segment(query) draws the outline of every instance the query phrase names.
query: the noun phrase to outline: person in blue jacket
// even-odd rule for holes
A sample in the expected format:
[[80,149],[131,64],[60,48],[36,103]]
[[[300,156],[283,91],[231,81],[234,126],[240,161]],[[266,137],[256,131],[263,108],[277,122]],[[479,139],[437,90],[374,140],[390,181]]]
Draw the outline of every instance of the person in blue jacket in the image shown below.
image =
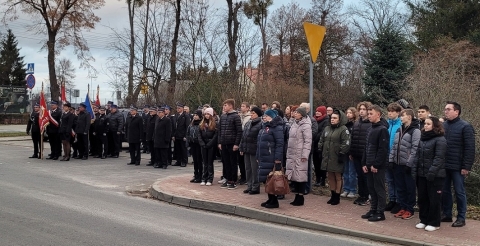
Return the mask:
[[[389,145],[389,150],[391,150],[394,143],[396,131],[401,127],[402,123],[400,117],[399,118],[400,112],[404,109],[397,103],[392,103],[387,106],[388,116],[388,130],[390,138]],[[400,211],[400,204],[397,198],[397,191],[395,183],[395,177],[394,173],[393,166],[389,166],[386,170],[386,180],[388,187],[388,193],[389,201],[386,207],[385,206],[385,211],[390,211],[395,214]]]

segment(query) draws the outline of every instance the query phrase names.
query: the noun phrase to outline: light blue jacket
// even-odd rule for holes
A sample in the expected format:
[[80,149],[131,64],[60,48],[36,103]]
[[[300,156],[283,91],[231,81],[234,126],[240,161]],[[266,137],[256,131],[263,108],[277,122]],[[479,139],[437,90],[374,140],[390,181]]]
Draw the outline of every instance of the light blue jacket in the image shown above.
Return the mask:
[[390,138],[389,150],[391,150],[395,140],[395,134],[399,128],[400,128],[402,124],[400,118],[401,117],[396,117],[398,118],[394,120],[388,119],[389,128],[388,129],[389,134]]

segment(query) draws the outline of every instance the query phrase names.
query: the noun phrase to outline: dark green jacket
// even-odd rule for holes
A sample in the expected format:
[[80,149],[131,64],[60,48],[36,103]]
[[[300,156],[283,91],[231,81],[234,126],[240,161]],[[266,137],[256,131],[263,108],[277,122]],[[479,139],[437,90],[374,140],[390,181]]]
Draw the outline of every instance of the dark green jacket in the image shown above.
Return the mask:
[[330,172],[334,172],[343,173],[344,166],[346,159],[347,154],[349,153],[350,145],[350,133],[345,125],[348,120],[345,114],[341,111],[335,111],[334,113],[340,113],[340,123],[337,125],[328,125],[324,130],[320,138],[319,144],[319,148],[323,150],[322,153],[322,162],[321,169]]

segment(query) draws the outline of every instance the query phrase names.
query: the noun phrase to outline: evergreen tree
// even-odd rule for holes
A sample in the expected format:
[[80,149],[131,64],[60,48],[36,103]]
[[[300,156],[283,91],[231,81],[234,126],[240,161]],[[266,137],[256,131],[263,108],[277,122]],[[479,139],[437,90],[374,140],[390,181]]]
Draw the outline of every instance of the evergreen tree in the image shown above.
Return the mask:
[[377,38],[373,43],[373,47],[368,54],[365,63],[365,75],[362,80],[365,92],[364,99],[381,106],[386,106],[390,103],[400,99],[403,93],[409,89],[409,86],[405,79],[412,69],[411,54],[408,43],[399,31],[389,26],[387,26],[377,34]]
[[24,57],[19,54],[18,42],[11,29],[9,29],[7,34],[5,38],[1,41],[0,48],[0,84],[2,85],[25,86],[26,69],[26,65],[23,60]]

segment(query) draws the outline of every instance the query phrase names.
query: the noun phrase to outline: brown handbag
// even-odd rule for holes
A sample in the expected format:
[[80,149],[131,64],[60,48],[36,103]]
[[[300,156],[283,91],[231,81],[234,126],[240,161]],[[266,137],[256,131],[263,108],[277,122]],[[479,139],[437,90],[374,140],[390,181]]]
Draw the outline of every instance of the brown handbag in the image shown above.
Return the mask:
[[290,193],[290,189],[288,179],[286,175],[285,176],[283,166],[280,171],[275,171],[275,165],[273,169],[269,174],[267,177],[265,185],[265,191],[267,194],[278,195],[285,195],[289,193]]

